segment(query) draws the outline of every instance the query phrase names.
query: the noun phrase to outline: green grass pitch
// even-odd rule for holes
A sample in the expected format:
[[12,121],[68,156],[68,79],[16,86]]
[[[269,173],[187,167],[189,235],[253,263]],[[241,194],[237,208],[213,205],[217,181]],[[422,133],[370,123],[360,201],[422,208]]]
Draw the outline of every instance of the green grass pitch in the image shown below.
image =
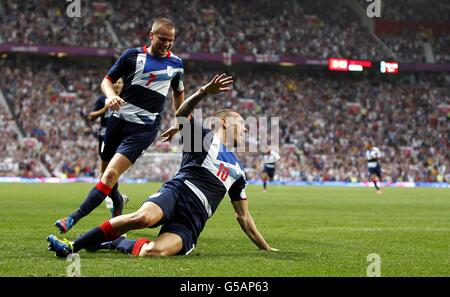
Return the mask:
[[[241,230],[235,219],[231,204],[227,196],[209,221],[200,237],[197,247],[190,255],[164,258],[136,258],[116,252],[103,251],[95,253],[80,252],[82,276],[366,276],[368,254],[377,253],[381,258],[381,276],[450,276],[450,191],[446,189],[384,189],[384,195],[375,195],[373,188],[331,188],[270,186],[268,193],[261,193],[261,187],[250,186],[248,192],[250,209],[258,227],[268,242],[281,252],[271,253],[259,251]],[[68,262],[47,251],[46,235],[56,232],[53,222],[75,210],[93,185],[87,184],[0,184],[0,276],[65,276]],[[124,211],[129,212],[136,210],[147,196],[158,189],[159,183],[145,184],[121,184],[121,192],[128,194],[131,200]],[[67,234],[67,238],[72,239],[109,218],[109,212],[103,204],[89,216],[85,218]],[[159,229],[147,229],[128,233],[129,238],[143,237],[154,238]]]

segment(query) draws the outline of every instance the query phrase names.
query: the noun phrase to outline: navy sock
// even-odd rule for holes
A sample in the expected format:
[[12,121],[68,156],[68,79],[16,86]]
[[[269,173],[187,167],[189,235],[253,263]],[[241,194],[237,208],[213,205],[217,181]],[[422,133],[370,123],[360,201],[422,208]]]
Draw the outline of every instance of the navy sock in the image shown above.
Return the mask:
[[113,241],[112,241],[110,245],[111,249],[114,249],[126,254],[131,254],[133,249],[136,242],[136,240],[131,240],[124,237],[119,237],[119,238]]
[[101,243],[105,241],[105,235],[103,231],[100,227],[95,227],[77,239],[75,241],[73,247],[73,252],[75,253],[84,248],[96,245]]
[[75,240],[73,247],[73,252],[77,253],[76,252],[82,249],[100,244],[106,241],[111,241],[117,239],[120,235],[113,228],[109,221],[105,221],[104,223],[99,226],[92,229],[83,235],[79,238]]
[[374,184],[376,189],[379,190],[379,188],[376,181],[373,181]]
[[78,222],[82,218],[92,212],[95,208],[99,206],[106,197],[110,192],[112,190],[101,182],[100,182],[90,191],[85,200],[81,205],[78,210],[77,210],[70,215],[74,220],[74,224]]
[[266,190],[267,186],[267,181],[265,180],[263,180],[263,189]]
[[114,187],[112,189],[109,195],[113,202],[113,206],[112,217],[115,217],[121,215],[123,210],[123,201],[122,196],[118,190],[118,183],[116,183]]

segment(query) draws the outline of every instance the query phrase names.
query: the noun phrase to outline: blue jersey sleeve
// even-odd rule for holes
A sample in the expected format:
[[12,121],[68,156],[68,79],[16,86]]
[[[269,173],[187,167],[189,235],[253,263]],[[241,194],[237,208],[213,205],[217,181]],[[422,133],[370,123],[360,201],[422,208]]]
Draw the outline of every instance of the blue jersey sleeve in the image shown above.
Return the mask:
[[105,103],[105,98],[106,100],[105,96],[98,96],[95,102],[92,110],[93,112],[96,111],[100,110],[104,107]]
[[228,195],[229,195],[231,201],[235,201],[246,200],[247,198],[245,191],[246,186],[246,182],[244,177],[240,177],[236,182],[235,181],[228,191]]
[[125,50],[115,63],[110,69],[107,75],[107,79],[108,78],[114,83],[120,78],[126,75],[132,65],[131,66],[130,60],[133,56],[137,54],[137,49],[133,48],[132,48]]

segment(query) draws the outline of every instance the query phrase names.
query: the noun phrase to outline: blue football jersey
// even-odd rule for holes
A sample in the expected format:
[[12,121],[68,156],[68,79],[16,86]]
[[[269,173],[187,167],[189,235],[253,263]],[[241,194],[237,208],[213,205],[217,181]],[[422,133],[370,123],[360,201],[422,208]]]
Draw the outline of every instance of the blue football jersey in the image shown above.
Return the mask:
[[121,77],[124,79],[124,86],[119,96],[127,103],[112,115],[130,122],[141,124],[152,124],[163,110],[168,92],[170,88],[176,91],[180,92],[184,91],[183,78],[183,64],[182,60],[171,52],[165,57],[156,57],[150,54],[146,46],[139,48],[132,48],[125,50],[109,71],[106,77],[114,83]]
[[[227,192],[232,201],[244,200],[247,198],[245,192],[246,183],[245,174],[241,163],[233,152],[229,151],[217,136],[209,129],[203,128],[201,124],[192,118],[190,121],[190,129],[184,127],[181,132],[183,143],[183,152],[181,168],[174,177],[182,180],[196,195],[202,202],[209,218],[213,214]],[[195,148],[196,139],[201,141],[202,145]]]

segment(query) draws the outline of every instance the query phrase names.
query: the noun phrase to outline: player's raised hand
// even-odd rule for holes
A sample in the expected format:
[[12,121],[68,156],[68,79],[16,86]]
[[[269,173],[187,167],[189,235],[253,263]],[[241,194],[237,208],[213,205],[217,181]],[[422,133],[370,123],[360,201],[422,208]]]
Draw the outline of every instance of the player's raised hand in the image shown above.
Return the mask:
[[207,84],[202,87],[201,90],[207,94],[216,94],[222,92],[230,91],[231,89],[231,85],[233,82],[232,76],[228,76],[224,73],[220,75],[215,75],[213,79]]
[[116,95],[117,96],[112,96],[107,98],[105,101],[105,105],[112,109],[112,110],[117,111],[121,108],[120,107],[124,105],[125,103],[125,101],[120,97]]

